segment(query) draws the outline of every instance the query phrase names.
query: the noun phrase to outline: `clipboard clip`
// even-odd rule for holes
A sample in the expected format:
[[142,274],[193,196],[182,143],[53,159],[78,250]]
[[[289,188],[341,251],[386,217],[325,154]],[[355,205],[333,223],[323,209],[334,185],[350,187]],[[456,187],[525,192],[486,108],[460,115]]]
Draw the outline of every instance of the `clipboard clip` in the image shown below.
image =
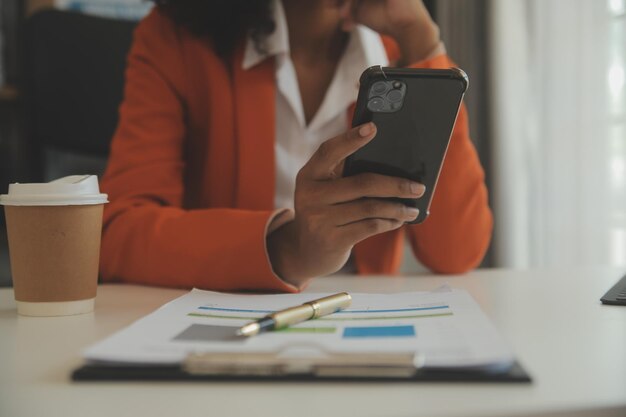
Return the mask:
[[270,376],[277,377],[295,375],[310,375],[315,377],[338,378],[409,378],[415,375],[424,365],[424,356],[418,353],[334,353],[317,356],[286,356],[270,352],[196,352],[188,355],[182,365],[182,370],[192,375],[231,376]]

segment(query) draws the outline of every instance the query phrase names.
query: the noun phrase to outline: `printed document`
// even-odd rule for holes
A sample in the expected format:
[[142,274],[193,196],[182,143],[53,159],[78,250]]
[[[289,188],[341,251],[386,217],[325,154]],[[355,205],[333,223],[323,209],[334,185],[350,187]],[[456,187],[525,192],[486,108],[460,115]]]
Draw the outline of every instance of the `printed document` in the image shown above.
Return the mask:
[[250,337],[237,337],[234,332],[242,325],[276,311],[329,295],[317,293],[266,295],[230,294],[196,290],[170,302],[124,329],[84,351],[85,358],[93,362],[119,364],[180,364],[189,354],[219,352],[278,353],[288,355],[309,354],[316,351],[325,354],[342,353],[418,353],[424,358],[424,367],[494,367],[511,365],[513,355],[492,324],[471,296],[464,290],[445,288],[437,291],[384,294],[352,293],[352,305],[347,309],[277,331],[271,331]]

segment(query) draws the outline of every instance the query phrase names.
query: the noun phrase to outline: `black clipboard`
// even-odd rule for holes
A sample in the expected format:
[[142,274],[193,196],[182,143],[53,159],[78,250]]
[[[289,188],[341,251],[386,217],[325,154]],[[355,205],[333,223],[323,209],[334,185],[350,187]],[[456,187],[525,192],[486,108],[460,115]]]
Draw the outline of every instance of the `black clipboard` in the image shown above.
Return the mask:
[[322,361],[297,358],[277,358],[269,354],[244,355],[227,353],[219,354],[192,354],[181,364],[155,365],[88,363],[73,371],[72,380],[77,382],[92,381],[270,381],[282,382],[289,381],[311,382],[316,381],[369,382],[471,382],[494,383],[531,383],[531,379],[519,362],[489,367],[449,368],[431,368],[422,366],[422,362],[413,355],[358,355],[335,356]]

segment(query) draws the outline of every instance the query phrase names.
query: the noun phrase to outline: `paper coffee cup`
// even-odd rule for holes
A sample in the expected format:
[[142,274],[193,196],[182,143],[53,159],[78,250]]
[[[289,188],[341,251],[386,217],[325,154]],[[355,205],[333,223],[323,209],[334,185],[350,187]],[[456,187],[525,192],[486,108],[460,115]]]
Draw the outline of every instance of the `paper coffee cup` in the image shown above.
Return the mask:
[[97,285],[103,206],[107,201],[107,194],[100,194],[97,177],[93,175],[76,175],[62,178],[48,183],[10,184],[8,194],[0,196],[0,204],[5,206],[11,268],[16,301],[19,314],[33,316],[54,316],[80,314],[93,311]]

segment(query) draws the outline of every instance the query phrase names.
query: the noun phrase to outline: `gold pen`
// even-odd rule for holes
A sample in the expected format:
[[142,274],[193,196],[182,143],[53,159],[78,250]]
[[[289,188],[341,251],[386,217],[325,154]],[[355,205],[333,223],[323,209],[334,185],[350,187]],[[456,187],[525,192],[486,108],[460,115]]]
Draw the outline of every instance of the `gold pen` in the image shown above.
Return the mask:
[[256,321],[247,324],[237,330],[237,336],[252,336],[265,331],[280,329],[292,325],[311,319],[313,319],[328,315],[345,308],[349,307],[351,303],[351,296],[345,292],[340,293],[325,297],[272,313]]

